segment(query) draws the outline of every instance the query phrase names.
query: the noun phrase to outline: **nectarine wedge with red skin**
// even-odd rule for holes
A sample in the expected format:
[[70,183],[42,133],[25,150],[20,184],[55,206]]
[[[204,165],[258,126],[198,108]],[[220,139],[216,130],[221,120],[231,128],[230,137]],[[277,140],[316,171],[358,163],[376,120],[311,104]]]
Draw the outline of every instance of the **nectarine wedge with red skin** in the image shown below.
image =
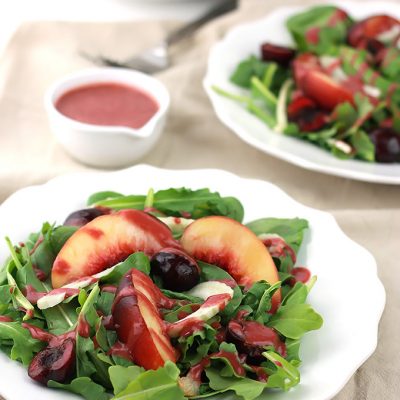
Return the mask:
[[352,92],[342,85],[336,82],[328,75],[323,72],[316,70],[310,70],[304,75],[303,79],[298,82],[299,87],[304,93],[307,96],[314,100],[319,106],[328,111],[333,110],[338,105],[342,103],[347,102],[354,104],[354,100]]
[[[196,259],[212,264],[214,264],[224,269],[240,284],[248,287],[257,281],[264,280],[271,284],[273,284],[279,281],[279,276],[275,265],[271,256],[263,243],[259,240],[255,234],[242,224],[229,218],[221,216],[212,216],[202,218],[197,220],[187,227],[181,239],[181,243],[185,251]],[[276,311],[281,301],[281,294],[279,289],[272,297],[272,312]]]
[[322,67],[319,62],[318,57],[311,53],[302,53],[296,57],[293,61],[292,65],[292,69],[295,80],[297,86],[300,86],[300,83],[304,78],[308,71],[313,70],[319,71],[323,71]]
[[174,240],[170,229],[156,218],[142,211],[136,210],[123,210],[116,213],[100,216],[96,218],[79,229],[68,239],[59,253],[53,265],[52,272],[52,282],[53,288],[58,288],[74,280],[95,274],[124,260],[132,253],[142,251],[150,256],[165,247],[179,247],[178,243]]
[[[167,360],[174,362],[177,360],[177,353],[165,332],[164,323],[157,308],[156,301],[154,295],[155,289],[159,290],[150,279],[144,279],[145,275],[141,272],[136,270],[132,270],[123,277],[118,288],[112,309],[113,320],[119,340],[126,345],[131,355],[133,362],[146,369],[157,369],[163,366]],[[154,288],[150,287],[149,281]]]

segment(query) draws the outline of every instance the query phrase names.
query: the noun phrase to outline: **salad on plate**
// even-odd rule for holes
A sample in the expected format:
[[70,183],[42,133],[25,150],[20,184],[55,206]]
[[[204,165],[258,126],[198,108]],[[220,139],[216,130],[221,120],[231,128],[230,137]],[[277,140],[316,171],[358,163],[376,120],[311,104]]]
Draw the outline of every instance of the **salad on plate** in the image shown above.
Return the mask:
[[277,132],[305,140],[329,151],[334,155],[343,159],[354,158],[370,162],[387,163],[400,162],[400,20],[389,15],[374,15],[357,22],[345,11],[335,6],[324,5],[315,7],[289,17],[285,23],[294,43],[294,47],[287,47],[268,42],[261,43],[259,56],[251,55],[236,66],[230,78],[231,82],[243,89],[243,93],[231,93],[220,87],[213,86],[214,90],[221,95],[241,103],[252,113]]
[[239,200],[233,197],[224,197],[207,189],[172,188],[158,191],[150,189],[146,195],[124,195],[114,192],[97,192],[89,197],[86,208],[71,213],[62,225],[45,222],[39,231],[29,235],[24,242],[14,244],[7,238],[10,255],[0,272],[0,349],[10,357],[26,366],[30,377],[42,385],[75,393],[89,400],[122,399],[172,399],[201,398],[230,391],[245,400],[257,399],[266,389],[289,390],[300,382],[300,342],[303,335],[322,326],[322,317],[305,301],[316,280],[306,268],[295,263],[308,222],[303,219],[263,218],[243,224],[244,210]]

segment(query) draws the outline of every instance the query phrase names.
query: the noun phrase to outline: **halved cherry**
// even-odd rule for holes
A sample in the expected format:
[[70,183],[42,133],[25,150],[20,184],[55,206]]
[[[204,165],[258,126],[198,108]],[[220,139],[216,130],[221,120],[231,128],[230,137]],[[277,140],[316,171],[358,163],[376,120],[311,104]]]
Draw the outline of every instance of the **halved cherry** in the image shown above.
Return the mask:
[[297,124],[301,132],[312,132],[317,131],[321,129],[325,126],[328,121],[328,115],[325,111],[321,110],[313,100],[307,97],[303,96],[299,96],[290,103],[287,110],[288,116],[289,121]]
[[72,377],[75,370],[75,340],[68,338],[58,345],[50,345],[36,354],[31,363],[28,370],[29,376],[34,380],[44,385],[50,380],[62,383],[68,382]]
[[368,49],[367,47],[373,40],[383,42],[386,36],[389,42],[393,42],[399,38],[400,34],[400,21],[393,17],[386,15],[376,15],[365,19],[353,25],[348,32],[347,40],[350,45],[354,47]]
[[277,63],[283,66],[288,66],[290,62],[294,59],[296,52],[294,49],[282,46],[275,45],[270,43],[263,43],[261,46],[261,57],[263,61],[272,61]]
[[371,140],[375,146],[375,155],[376,161],[383,163],[389,163],[400,162],[400,134],[395,131],[391,128],[384,127],[380,127],[372,131],[369,135]]
[[247,321],[231,320],[228,325],[227,329],[226,338],[227,342],[234,343],[239,352],[247,355],[248,362],[258,365],[266,359],[262,355],[266,346],[271,346],[284,357],[286,356],[286,348],[285,343],[281,341],[277,332],[273,328],[267,327],[260,323],[255,321]]
[[78,210],[70,214],[65,220],[63,225],[80,227],[85,225],[97,217],[102,215],[109,214],[111,210],[104,208],[89,208]]
[[345,87],[337,83],[325,73],[317,70],[311,70],[306,72],[303,78],[297,83],[306,96],[309,97],[317,103],[317,105],[326,110],[331,111],[339,104],[346,102],[354,103],[353,94]]

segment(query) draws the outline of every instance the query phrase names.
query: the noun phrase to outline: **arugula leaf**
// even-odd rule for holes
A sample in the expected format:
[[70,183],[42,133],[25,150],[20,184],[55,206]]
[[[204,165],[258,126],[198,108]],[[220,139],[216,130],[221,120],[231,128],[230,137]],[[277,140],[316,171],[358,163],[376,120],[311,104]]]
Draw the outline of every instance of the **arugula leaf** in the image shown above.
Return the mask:
[[251,84],[251,80],[254,76],[262,80],[268,68],[268,63],[264,62],[253,55],[248,58],[244,60],[237,66],[235,70],[231,76],[230,80],[237,85],[246,88],[250,88]]
[[345,131],[351,128],[355,123],[357,119],[358,115],[356,109],[348,102],[344,102],[337,105],[333,111],[333,115],[336,123],[336,127],[340,130]]
[[148,257],[142,252],[137,252],[132,254],[124,261],[116,265],[116,266],[110,273],[105,276],[101,278],[101,282],[109,284],[118,284],[123,276],[132,269],[136,269],[148,275],[149,275],[150,271],[150,262]]
[[[120,197],[123,197],[123,195],[117,192],[111,191],[100,191],[102,192],[97,192],[89,196],[87,200],[87,205],[90,206],[94,205],[97,203],[102,201]],[[140,197],[144,197],[146,196],[142,196]]]
[[24,321],[29,319],[33,317],[34,311],[34,307],[22,293],[15,280],[13,276],[8,271],[7,275],[8,283],[11,291],[11,295],[14,306],[17,310],[20,307],[27,312],[26,313],[23,319]]
[[299,365],[301,361],[299,356],[300,344],[301,344],[300,339],[291,339],[287,338],[285,342],[287,355],[286,358],[289,362],[292,361],[296,361]]
[[[46,320],[48,329],[52,333],[58,335],[70,331],[77,321],[77,317],[75,307],[71,304],[61,304],[54,307],[41,311]],[[24,247],[21,248],[21,253],[24,259],[24,264],[16,273],[16,279],[18,280],[18,284],[23,286],[24,288],[28,285],[30,285],[39,292],[50,292],[50,284],[39,280],[34,272],[31,258],[28,250]]]
[[[347,33],[347,28],[353,23],[349,17],[340,20],[336,20],[333,27],[331,21],[335,18],[334,16],[338,9],[334,6],[325,5],[313,7],[301,13],[295,14],[286,21],[286,25],[300,51],[311,51],[320,54],[334,54],[337,46],[346,41]],[[315,33],[315,42],[308,37],[312,29]]]
[[41,311],[46,320],[48,329],[50,333],[57,335],[67,332],[74,326],[77,321],[77,315],[74,306],[71,304],[61,304],[51,308]]
[[78,229],[78,227],[72,226],[57,226],[52,230],[50,235],[49,236],[49,240],[51,248],[54,254],[56,255],[58,254],[65,243]]
[[400,50],[395,47],[389,47],[384,54],[380,69],[385,76],[389,79],[395,82],[400,82]]
[[111,314],[112,306],[115,296],[115,294],[109,292],[101,291],[97,300],[96,304],[96,308],[101,311],[103,315],[109,315]]
[[134,380],[141,374],[146,370],[138,366],[123,367],[121,366],[113,366],[108,369],[109,373],[111,382],[114,389],[114,394],[120,393],[128,386],[130,382]]
[[271,285],[265,281],[259,281],[254,283],[248,291],[244,295],[243,299],[242,304],[250,307],[252,311],[252,315],[253,319],[263,323],[267,322],[269,315],[267,312],[271,307],[271,299],[273,295],[280,287],[282,283],[278,282],[273,285]]
[[90,378],[86,377],[75,378],[70,384],[64,384],[50,380],[48,383],[48,387],[58,389],[62,389],[82,396],[87,400],[108,400],[109,398],[105,391],[104,387],[98,384],[93,382]]
[[169,323],[173,323],[183,318],[179,316],[183,314],[182,313],[186,314],[190,314],[193,313],[193,306],[197,306],[198,309],[198,306],[205,301],[201,299],[199,303],[186,304],[180,307],[179,307],[172,311],[167,312],[163,315],[163,319]]
[[8,285],[3,285],[1,286],[0,287],[0,314],[1,314],[6,310],[8,309],[8,306],[11,301],[12,301],[12,297],[10,291],[10,286]]
[[293,287],[287,294],[282,301],[281,306],[287,305],[298,304],[304,304],[307,298],[309,291],[306,285],[301,282],[296,282],[296,283]]
[[205,372],[207,377],[209,380],[209,385],[216,393],[212,394],[227,392],[225,391],[233,391],[244,400],[253,400],[259,397],[263,391],[266,387],[266,384],[261,382],[250,379],[246,377],[225,377],[220,375],[220,370],[213,368],[207,368]]
[[67,240],[78,228],[69,226],[63,226],[53,227],[47,222],[43,224],[41,231],[41,236],[40,243],[38,244],[31,257],[34,265],[41,270],[48,276],[50,274],[52,266],[57,255]]
[[278,311],[270,318],[268,325],[274,328],[286,337],[293,339],[300,339],[306,332],[319,329],[323,323],[322,317],[317,313],[313,309],[309,304],[288,304],[279,307]]
[[169,290],[165,289],[161,289],[162,293],[168,297],[173,299],[184,300],[188,301],[192,303],[202,303],[203,301],[203,299],[193,296],[187,294],[182,292],[176,292]]
[[20,360],[25,366],[29,365],[34,355],[38,352],[43,348],[42,342],[32,338],[28,330],[21,326],[20,322],[0,322],[0,343],[6,341],[11,343],[10,358],[13,360]]
[[297,385],[300,381],[300,375],[299,371],[296,366],[282,357],[278,354],[271,351],[267,351],[261,354],[273,363],[276,369],[276,372],[270,375],[267,382],[267,387],[272,388],[280,388],[286,391],[287,390]]
[[[91,338],[93,334],[99,334],[99,327],[101,319],[97,314],[95,306],[100,290],[97,283],[85,300],[80,311],[78,319],[78,328],[76,338],[76,371],[77,377],[92,377],[106,387],[110,387],[111,385],[108,372],[108,365],[97,355],[102,349],[95,349],[93,341]],[[89,324],[89,337],[82,337],[79,330],[79,323]],[[106,342],[105,336],[100,342]]]
[[308,227],[308,220],[297,218],[290,219],[276,218],[263,218],[250,222],[245,225],[258,236],[262,234],[267,234],[272,233],[281,236],[289,246],[293,248],[297,254],[303,240],[304,232]]
[[135,379],[131,381],[125,389],[116,394],[113,400],[158,400],[162,399],[185,400],[183,393],[179,386],[178,381],[180,370],[176,365],[169,361],[167,361],[163,367],[156,370],[149,370],[138,375]]
[[[153,201],[152,207],[169,216],[184,216],[188,214],[195,219],[209,215],[224,215],[239,221],[242,221],[244,213],[243,207],[237,198],[230,197],[222,197],[216,192],[212,192],[208,189],[203,189],[193,190],[185,188],[170,188],[172,189],[161,190],[154,193],[152,197]],[[97,201],[92,205],[103,206],[118,210],[122,209],[131,208],[143,210],[145,206],[146,196],[141,196],[132,195],[128,196],[116,196]]]
[[371,140],[367,133],[361,130],[357,130],[350,138],[350,142],[356,150],[356,155],[361,159],[372,162],[375,161],[375,146]]
[[219,347],[218,343],[216,340],[216,331],[208,324],[204,324],[202,329],[195,332],[189,336],[185,337],[179,337],[178,341],[181,354],[180,362],[183,364],[189,364],[190,366],[194,366],[198,363],[211,352],[217,351]]
[[231,343],[222,342],[219,347],[220,351],[223,351],[222,355],[212,355],[210,360],[213,360],[213,364],[215,367],[215,361],[220,362],[223,366],[217,369],[220,371],[220,375],[226,377],[231,377],[235,376],[239,378],[243,377],[242,375],[238,375],[237,371],[234,369],[229,359],[224,354],[224,352],[236,354],[235,355],[238,363],[239,361],[239,356],[235,345]]
[[392,82],[384,77],[372,68],[371,68],[367,62],[368,53],[365,51],[346,46],[340,46],[339,51],[340,57],[342,61],[342,67],[345,73],[350,76],[357,75],[361,68],[363,71],[361,78],[365,84],[374,86],[382,92],[380,98],[384,97],[392,87]]

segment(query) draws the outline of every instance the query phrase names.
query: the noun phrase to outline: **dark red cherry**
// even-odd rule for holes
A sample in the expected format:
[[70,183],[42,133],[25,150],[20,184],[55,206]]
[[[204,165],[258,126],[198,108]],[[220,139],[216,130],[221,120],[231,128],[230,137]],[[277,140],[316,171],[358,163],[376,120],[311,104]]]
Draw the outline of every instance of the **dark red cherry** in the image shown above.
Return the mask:
[[151,259],[151,267],[152,273],[161,277],[164,288],[176,291],[185,291],[190,289],[199,283],[200,275],[200,269],[195,260],[182,251],[174,248],[166,248],[153,255]]
[[269,43],[263,43],[261,46],[261,57],[263,61],[272,61],[277,63],[283,66],[288,66],[289,64],[294,58],[296,54],[295,50],[290,48],[276,45]]
[[393,129],[389,128],[378,128],[374,130],[369,134],[371,140],[375,146],[375,158],[377,162],[384,163],[391,163],[400,162],[400,134],[396,133]]
[[[392,30],[400,27],[400,21],[397,19],[387,15],[375,15],[358,22],[349,29],[347,37],[347,42],[353,47],[366,49],[371,51],[372,50],[367,48],[372,46],[374,52],[377,45],[373,40],[380,41],[379,39],[381,35]],[[394,35],[392,42],[398,39],[398,35]]]
[[301,132],[312,132],[320,130],[327,124],[328,116],[326,112],[318,108],[317,104],[311,99],[307,97],[303,96],[299,96],[289,104],[287,109],[289,121],[297,124]]
[[73,376],[75,369],[75,341],[69,337],[60,346],[47,347],[36,354],[31,363],[28,370],[29,376],[34,380],[46,386],[49,380],[53,380],[60,383],[68,382]]
[[255,321],[230,320],[226,333],[226,341],[229,343],[234,343],[239,353],[247,355],[247,362],[254,365],[259,364],[266,359],[262,355],[266,346],[271,346],[284,357],[286,356],[286,345],[280,340],[279,336],[275,330]]
[[74,212],[69,215],[64,222],[64,225],[71,226],[75,226],[80,227],[85,225],[89,222],[101,215],[108,214],[109,211],[105,208],[88,208],[86,209],[82,209]]

